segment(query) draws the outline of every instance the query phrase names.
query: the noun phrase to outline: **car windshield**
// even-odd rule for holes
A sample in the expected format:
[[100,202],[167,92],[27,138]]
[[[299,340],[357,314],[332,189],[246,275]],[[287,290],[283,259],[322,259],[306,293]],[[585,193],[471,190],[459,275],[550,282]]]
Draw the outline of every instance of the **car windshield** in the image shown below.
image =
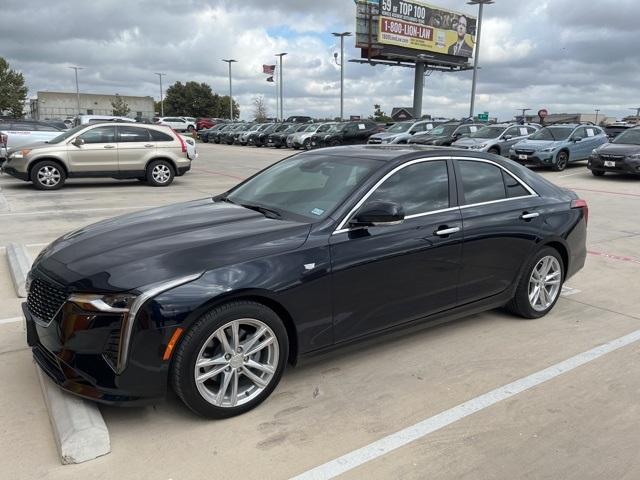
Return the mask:
[[276,217],[287,214],[314,222],[325,218],[337,207],[367,178],[383,164],[377,160],[358,158],[346,158],[313,154],[302,154],[284,160],[275,164],[234,189],[221,199],[256,209],[261,207],[266,211],[274,212]]
[[456,125],[444,125],[433,128],[432,130],[431,130],[425,133],[425,135],[431,135],[435,136],[450,135],[454,132],[457,127]]
[[474,132],[469,135],[470,138],[497,138],[505,131],[506,127],[489,126],[485,126]]
[[539,130],[532,135],[528,137],[531,140],[539,140],[554,141],[565,140],[570,136],[573,131],[573,127],[546,127]]
[[389,133],[399,133],[406,132],[413,124],[409,122],[401,122],[393,125],[386,131]]
[[326,131],[330,133],[336,132],[342,130],[342,128],[346,125],[344,124],[332,124]]
[[46,142],[46,143],[53,144],[58,144],[74,135],[78,132],[86,128],[88,126],[86,125],[81,125],[70,129],[63,133]]
[[630,129],[632,130],[627,130],[617,136],[612,142],[618,144],[625,144],[640,145],[640,129]]

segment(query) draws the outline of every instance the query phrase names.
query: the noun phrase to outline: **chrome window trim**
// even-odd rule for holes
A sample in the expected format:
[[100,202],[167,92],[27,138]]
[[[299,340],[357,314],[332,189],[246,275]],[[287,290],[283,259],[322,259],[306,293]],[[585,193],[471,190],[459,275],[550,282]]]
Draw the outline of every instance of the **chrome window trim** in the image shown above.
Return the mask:
[[153,284],[143,287],[144,291],[133,301],[128,315],[124,315],[122,323],[118,359],[116,371],[119,374],[123,372],[127,365],[128,356],[133,327],[137,314],[144,303],[159,294],[171,289],[193,281],[201,277],[203,273],[195,274]]
[[[431,161],[446,161],[452,157],[446,156],[444,157],[434,157],[415,159],[402,164],[393,169],[384,176],[373,186],[369,190],[356,204],[342,220],[332,234],[333,235],[350,231],[349,227],[344,229],[345,225],[352,216],[382,183],[395,173],[409,166],[419,163]],[[440,211],[432,211],[413,215],[405,217],[405,219],[413,218],[416,216],[423,216],[429,214],[437,213]],[[459,208],[457,207],[450,207],[446,210]]]

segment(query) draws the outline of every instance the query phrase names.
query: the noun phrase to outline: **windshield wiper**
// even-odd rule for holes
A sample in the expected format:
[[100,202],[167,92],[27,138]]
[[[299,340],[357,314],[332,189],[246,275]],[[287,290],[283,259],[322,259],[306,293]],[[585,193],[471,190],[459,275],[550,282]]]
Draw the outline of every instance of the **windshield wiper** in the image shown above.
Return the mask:
[[245,203],[243,204],[238,204],[244,207],[256,211],[270,218],[281,218],[282,214],[276,210],[265,207],[261,205],[249,204]]

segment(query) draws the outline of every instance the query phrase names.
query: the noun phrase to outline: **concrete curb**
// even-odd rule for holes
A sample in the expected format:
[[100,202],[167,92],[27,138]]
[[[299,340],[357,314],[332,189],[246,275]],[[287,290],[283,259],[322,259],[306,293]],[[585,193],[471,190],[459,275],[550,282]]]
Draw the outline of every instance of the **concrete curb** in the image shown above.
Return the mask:
[[14,285],[17,296],[21,298],[26,298],[27,294],[25,286],[27,275],[33,262],[26,248],[23,244],[10,243],[6,248],[7,259],[9,264],[10,272]]
[[47,377],[37,365],[36,367],[40,383],[62,464],[75,464],[85,462],[106,454],[110,453],[110,440],[108,430],[97,406],[87,401],[64,392]]

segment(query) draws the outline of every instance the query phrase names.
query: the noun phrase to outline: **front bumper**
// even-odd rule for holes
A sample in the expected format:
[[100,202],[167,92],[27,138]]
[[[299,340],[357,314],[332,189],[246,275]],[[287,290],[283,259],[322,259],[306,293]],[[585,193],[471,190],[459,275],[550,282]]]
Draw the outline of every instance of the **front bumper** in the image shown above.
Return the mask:
[[614,163],[614,166],[605,166],[605,159],[598,156],[591,156],[588,161],[588,169],[595,171],[611,172],[624,173],[636,175],[640,175],[640,160],[632,159],[628,157],[612,159],[611,160],[607,159],[606,161]]
[[32,349],[33,358],[51,380],[64,390],[74,395],[105,404],[132,405],[155,403],[166,395],[168,371],[168,362],[162,360],[162,349],[168,342],[173,328],[150,328],[144,321],[132,339],[128,365],[120,374],[116,373],[109,355],[114,341],[118,343],[121,318],[117,315],[96,314],[68,315],[69,309],[79,308],[68,302],[48,325],[36,320],[25,303],[21,306],[26,320],[27,343]]
[[516,150],[516,153],[510,153],[509,158],[514,161],[522,165],[547,166],[553,165],[555,153],[553,152],[538,152],[534,151],[533,153],[518,153]]
[[6,164],[6,160],[2,165],[1,169],[0,170],[3,174],[7,174],[24,181],[29,181],[29,177],[27,172],[21,172],[19,171],[15,168]]

